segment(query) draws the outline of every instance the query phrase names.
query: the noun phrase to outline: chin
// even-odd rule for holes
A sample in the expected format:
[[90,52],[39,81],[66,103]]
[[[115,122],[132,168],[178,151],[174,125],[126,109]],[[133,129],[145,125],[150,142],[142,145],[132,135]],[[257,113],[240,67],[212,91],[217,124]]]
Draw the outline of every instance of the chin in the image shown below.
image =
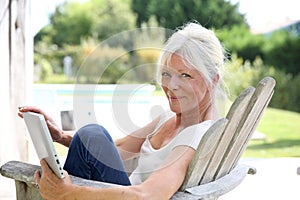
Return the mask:
[[182,113],[182,110],[179,108],[172,106],[170,106],[170,110],[175,113],[178,114]]

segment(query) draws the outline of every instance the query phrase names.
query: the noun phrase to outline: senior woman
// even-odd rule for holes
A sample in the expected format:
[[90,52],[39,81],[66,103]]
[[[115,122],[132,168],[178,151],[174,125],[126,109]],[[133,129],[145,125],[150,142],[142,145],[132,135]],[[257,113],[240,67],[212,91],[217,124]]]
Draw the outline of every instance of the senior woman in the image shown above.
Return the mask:
[[[204,133],[218,117],[216,105],[216,94],[223,91],[220,86],[221,78],[219,70],[225,60],[224,51],[220,42],[212,31],[207,29],[196,23],[189,23],[183,27],[179,29],[169,38],[162,51],[157,66],[157,78],[169,102],[170,111],[160,116],[142,128],[123,138],[113,141],[108,132],[101,125],[91,124],[80,128],[74,136],[65,132],[58,128],[50,117],[38,108],[29,106],[20,108],[19,114],[22,118],[22,112],[30,111],[43,114],[46,120],[54,141],[69,147],[68,155],[64,167],[66,178],[61,180],[52,172],[45,161],[41,159],[42,172],[36,171],[35,180],[39,187],[42,198],[56,200],[67,199],[169,199],[179,188],[183,181],[190,162]],[[98,188],[79,186],[72,183],[68,174],[70,174],[84,178],[117,184],[121,187],[105,188]],[[122,162],[138,155],[138,164],[135,170],[128,176]]]

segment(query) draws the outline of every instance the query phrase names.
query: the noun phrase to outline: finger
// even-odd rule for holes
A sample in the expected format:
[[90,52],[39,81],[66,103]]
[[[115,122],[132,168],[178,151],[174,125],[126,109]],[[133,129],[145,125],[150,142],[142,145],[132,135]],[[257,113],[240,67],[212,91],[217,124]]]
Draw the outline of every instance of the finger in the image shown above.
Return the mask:
[[23,118],[23,113],[21,112],[19,112],[17,113],[19,117]]
[[47,163],[45,159],[41,159],[43,160],[40,160],[40,164],[41,164],[42,171],[47,171],[49,168]]
[[18,113],[17,113],[19,117],[23,118],[23,113],[21,111],[23,108],[23,106],[19,106],[18,109]]
[[48,165],[46,161],[45,161],[43,158],[40,162],[42,170],[42,177],[44,173],[45,174],[49,174],[51,171],[51,170]]
[[45,159],[42,159],[40,162],[42,170],[42,172],[41,176],[43,176],[43,174],[44,174],[50,177],[52,176],[56,177],[56,176],[52,170],[50,168],[48,164]]
[[41,177],[41,174],[39,170],[36,170],[34,174],[34,180],[37,185],[39,185]]
[[43,112],[38,108],[34,106],[22,106],[18,107],[19,111],[22,112],[30,112],[28,111],[33,112],[34,112],[42,114]]
[[65,175],[68,176],[69,176],[68,172],[65,170],[63,170]]
[[25,106],[18,106],[18,108],[19,110],[23,108]]

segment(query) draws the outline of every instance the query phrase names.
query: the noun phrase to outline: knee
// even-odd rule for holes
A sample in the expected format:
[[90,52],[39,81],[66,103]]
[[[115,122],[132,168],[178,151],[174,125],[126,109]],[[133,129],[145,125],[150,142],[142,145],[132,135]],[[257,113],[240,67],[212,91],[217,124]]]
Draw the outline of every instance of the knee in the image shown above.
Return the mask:
[[94,141],[108,141],[113,142],[113,141],[110,135],[104,127],[100,125],[96,124],[91,124],[84,126],[78,130],[73,139],[79,139],[84,143]]

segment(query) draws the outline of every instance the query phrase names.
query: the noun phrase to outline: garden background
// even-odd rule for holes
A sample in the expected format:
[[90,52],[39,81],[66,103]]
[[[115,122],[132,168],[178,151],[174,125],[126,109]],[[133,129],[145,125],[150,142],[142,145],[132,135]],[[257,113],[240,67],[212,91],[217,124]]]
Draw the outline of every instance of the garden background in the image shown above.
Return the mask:
[[[228,59],[224,69],[226,83],[230,91],[230,96],[233,100],[241,91],[250,85],[255,85],[263,76],[271,76],[275,78],[277,83],[274,95],[258,129],[266,135],[265,140],[252,142],[246,152],[245,156],[258,157],[300,156],[300,130],[299,126],[300,118],[300,74],[300,55],[300,20],[266,33],[253,34],[243,14],[239,13],[238,4],[232,4],[228,1],[218,0],[205,1],[155,0],[144,1],[134,0],[112,0],[108,1],[100,0],[90,0],[88,1],[68,1],[57,6],[54,13],[50,15],[50,23],[39,31],[34,38],[35,83],[97,84],[134,83],[148,83],[155,84],[154,77],[155,67],[149,67],[146,72],[140,70],[136,67],[149,63],[155,63],[159,54],[159,49],[151,48],[147,49],[138,47],[146,46],[145,41],[152,45],[161,46],[168,36],[168,32],[157,35],[150,27],[160,27],[172,30],[192,20],[196,20],[204,26],[213,29],[222,42],[227,51]],[[136,28],[140,28],[139,34],[134,36],[124,34],[122,41],[112,42],[107,42],[113,36]],[[68,54],[72,59],[72,72],[67,74],[66,69],[64,71],[64,59]],[[108,66],[100,79],[97,67]],[[83,68],[88,62],[89,68],[83,71]],[[156,95],[161,95],[158,88]],[[115,55],[123,55],[116,59]],[[124,76],[130,70],[130,75]]]

